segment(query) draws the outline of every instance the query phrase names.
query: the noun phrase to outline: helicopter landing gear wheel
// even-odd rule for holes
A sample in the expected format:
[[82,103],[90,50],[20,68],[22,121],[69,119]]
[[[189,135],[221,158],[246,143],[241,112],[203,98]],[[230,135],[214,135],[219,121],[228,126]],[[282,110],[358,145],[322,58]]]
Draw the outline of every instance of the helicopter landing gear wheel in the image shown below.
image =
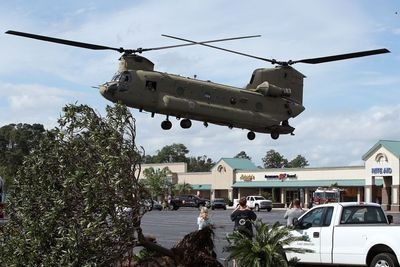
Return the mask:
[[271,138],[275,140],[279,138],[279,133],[276,132],[272,132],[271,134]]
[[253,131],[249,131],[247,135],[247,138],[250,140],[254,140],[255,138],[255,133]]
[[164,130],[168,130],[172,128],[172,123],[168,120],[166,120],[161,123],[161,128]]
[[187,119],[184,119],[180,121],[180,125],[183,129],[187,129],[191,127],[192,123],[191,120]]

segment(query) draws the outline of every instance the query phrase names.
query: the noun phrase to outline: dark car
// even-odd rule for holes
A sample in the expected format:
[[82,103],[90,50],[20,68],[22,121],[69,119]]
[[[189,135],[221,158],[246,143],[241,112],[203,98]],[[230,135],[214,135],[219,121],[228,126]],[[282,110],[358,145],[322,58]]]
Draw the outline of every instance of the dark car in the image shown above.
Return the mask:
[[195,195],[182,195],[176,197],[171,200],[170,205],[170,209],[176,210],[181,207],[193,207],[200,208],[203,206],[210,208],[210,202],[208,199],[204,199],[199,197]]
[[226,203],[224,199],[222,198],[215,198],[211,203],[211,208],[212,210],[217,209],[222,209],[226,210]]
[[157,201],[150,199],[146,199],[144,202],[144,204],[145,206],[148,211],[155,210],[160,210],[161,212],[162,208],[162,205]]

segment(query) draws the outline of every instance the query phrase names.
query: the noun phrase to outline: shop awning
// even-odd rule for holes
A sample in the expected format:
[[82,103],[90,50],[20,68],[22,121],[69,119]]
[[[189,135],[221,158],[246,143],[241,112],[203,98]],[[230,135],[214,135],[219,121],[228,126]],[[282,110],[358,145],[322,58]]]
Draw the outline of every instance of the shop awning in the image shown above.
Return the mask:
[[[278,180],[274,181],[251,181],[247,182],[243,181],[239,181],[232,185],[233,188],[296,188],[319,187],[325,187],[330,186],[334,184],[340,187],[361,187],[365,186],[365,179],[348,179],[344,180],[286,180],[282,181]],[[375,179],[375,185],[383,185],[383,179]]]
[[195,190],[211,190],[212,185],[210,184],[191,184],[192,189]]

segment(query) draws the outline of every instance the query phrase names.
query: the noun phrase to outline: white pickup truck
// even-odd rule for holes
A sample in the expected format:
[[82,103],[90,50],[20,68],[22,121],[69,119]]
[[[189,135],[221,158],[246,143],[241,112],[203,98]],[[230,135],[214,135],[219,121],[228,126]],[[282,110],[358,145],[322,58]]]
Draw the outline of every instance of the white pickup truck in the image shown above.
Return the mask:
[[313,253],[296,254],[297,253],[287,253],[287,258],[297,257],[301,263],[310,263],[316,265],[347,265],[377,267],[398,267],[400,254],[400,225],[389,225],[387,218],[380,205],[373,203],[333,203],[317,206],[309,210],[298,219],[294,221],[295,229],[291,232],[296,236],[303,236],[306,241],[296,242],[290,246],[310,249],[314,251]]
[[[251,209],[253,209],[258,212],[259,211],[262,209],[266,209],[269,213],[272,209],[273,205],[271,200],[268,200],[266,199],[262,196],[247,196],[246,198],[247,204],[247,206]],[[239,205],[239,200],[235,198],[233,204],[235,208],[236,207]]]

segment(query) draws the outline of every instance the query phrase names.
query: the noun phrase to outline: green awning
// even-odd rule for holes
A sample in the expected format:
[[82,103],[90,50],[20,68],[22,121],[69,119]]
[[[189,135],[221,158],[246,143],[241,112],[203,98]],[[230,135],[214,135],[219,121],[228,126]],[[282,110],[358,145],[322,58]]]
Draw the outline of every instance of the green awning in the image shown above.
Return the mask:
[[192,189],[195,190],[211,190],[212,185],[210,184],[191,184]]
[[[331,184],[336,184],[340,187],[361,187],[365,186],[365,179],[347,179],[345,180],[286,180],[282,181],[278,180],[270,181],[253,181],[247,182],[243,181],[237,182],[231,186],[234,188],[294,188],[299,187],[297,188],[316,187],[325,187],[333,185]],[[375,185],[383,185],[383,179],[375,179]]]

